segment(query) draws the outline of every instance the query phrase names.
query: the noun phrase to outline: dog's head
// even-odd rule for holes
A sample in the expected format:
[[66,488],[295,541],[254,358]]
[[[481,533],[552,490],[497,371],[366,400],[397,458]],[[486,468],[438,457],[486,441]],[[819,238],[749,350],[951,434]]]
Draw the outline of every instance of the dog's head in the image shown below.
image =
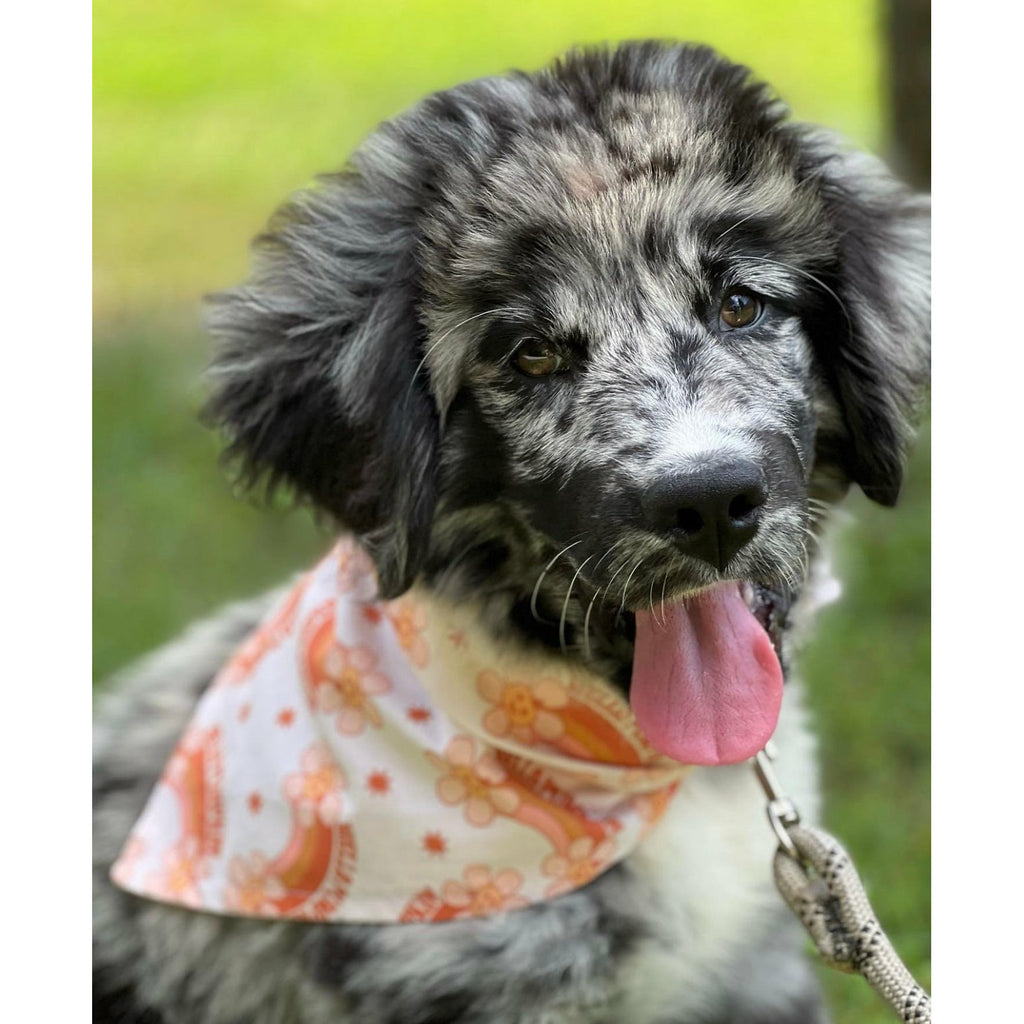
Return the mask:
[[541,73],[480,80],[430,97],[371,136],[347,170],[285,206],[264,238],[252,282],[215,300],[210,320],[222,339],[210,411],[227,430],[249,480],[283,481],[359,536],[374,556],[385,596],[408,588],[451,523],[480,524],[497,512],[528,558],[532,578],[560,551],[580,586],[609,593],[634,612],[725,579],[791,585],[800,579],[819,509],[855,482],[874,500],[891,505],[897,496],[916,401],[926,377],[929,308],[927,206],[900,187],[876,160],[845,151],[825,133],[785,121],[785,109],[741,69],[703,48],[645,43],[570,55]]

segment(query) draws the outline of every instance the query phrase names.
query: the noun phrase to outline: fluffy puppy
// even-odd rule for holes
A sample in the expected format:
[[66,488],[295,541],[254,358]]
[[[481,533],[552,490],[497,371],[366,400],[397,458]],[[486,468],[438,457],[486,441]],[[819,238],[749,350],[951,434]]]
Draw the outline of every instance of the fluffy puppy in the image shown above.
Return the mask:
[[[218,341],[209,408],[248,484],[285,485],[357,538],[376,564],[382,599],[403,595],[413,583],[473,613],[488,634],[589,670],[629,694],[641,724],[657,748],[700,767],[688,775],[660,824],[631,856],[576,891],[511,912],[434,924],[314,924],[214,916],[141,899],[112,887],[107,874],[199,695],[274,596],[224,610],[121,677],[96,716],[96,1019],[170,1022],[582,1022],[795,1024],[826,1019],[812,975],[768,875],[772,844],[750,768],[735,762],[749,740],[723,710],[701,736],[678,731],[658,702],[658,658],[646,666],[654,623],[678,620],[704,594],[741,583],[750,606],[796,623],[815,601],[812,566],[824,515],[854,482],[879,503],[895,503],[916,402],[926,380],[929,306],[927,205],[897,184],[877,160],[847,151],[823,131],[792,122],[765,87],[705,48],[648,42],[569,54],[541,72],[483,79],[431,96],[374,132],[345,169],[283,207],[261,240],[252,280],[214,300],[209,321]],[[803,726],[798,686],[791,677],[778,729],[781,777],[810,818],[817,808],[811,742]]]

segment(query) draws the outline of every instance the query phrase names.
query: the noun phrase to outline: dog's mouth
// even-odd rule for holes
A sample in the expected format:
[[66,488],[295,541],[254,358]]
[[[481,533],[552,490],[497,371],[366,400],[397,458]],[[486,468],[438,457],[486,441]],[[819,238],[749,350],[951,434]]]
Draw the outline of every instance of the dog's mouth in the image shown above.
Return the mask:
[[729,581],[700,591],[659,609],[636,610],[636,636],[630,696],[632,710],[653,748],[682,763],[705,765],[732,764],[753,756],[773,734],[779,716],[784,678],[778,655],[779,635],[786,611],[783,596],[761,585]]

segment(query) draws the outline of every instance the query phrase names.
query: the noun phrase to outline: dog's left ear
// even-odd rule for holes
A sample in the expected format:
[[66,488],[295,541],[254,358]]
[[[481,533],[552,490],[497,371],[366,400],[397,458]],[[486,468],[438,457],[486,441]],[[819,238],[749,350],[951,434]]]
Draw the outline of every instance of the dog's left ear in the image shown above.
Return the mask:
[[928,200],[899,184],[877,158],[843,149],[827,134],[814,132],[805,136],[805,170],[808,187],[816,187],[832,223],[838,259],[827,279],[834,293],[810,330],[820,362],[839,403],[845,425],[845,436],[838,441],[838,456],[846,475],[871,499],[884,505],[894,505],[900,491],[906,455],[930,371],[930,237]]
[[210,370],[213,392],[205,410],[207,420],[221,427],[229,438],[228,456],[237,464],[243,484],[285,485],[356,535],[375,560],[382,598],[396,597],[413,583],[428,545],[434,510],[439,457],[439,412],[422,365],[425,333],[419,318],[418,218],[429,173],[396,132],[384,128],[368,141],[345,173],[330,177],[283,208],[258,243],[255,271],[246,285],[210,298],[206,321],[220,343]]

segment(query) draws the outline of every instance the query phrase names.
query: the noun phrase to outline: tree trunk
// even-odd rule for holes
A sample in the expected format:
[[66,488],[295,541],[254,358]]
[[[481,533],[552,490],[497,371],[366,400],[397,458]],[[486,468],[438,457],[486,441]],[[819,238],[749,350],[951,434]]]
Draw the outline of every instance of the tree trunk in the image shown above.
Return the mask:
[[889,145],[894,167],[911,185],[923,189],[930,188],[930,0],[886,0],[886,31],[888,42]]

